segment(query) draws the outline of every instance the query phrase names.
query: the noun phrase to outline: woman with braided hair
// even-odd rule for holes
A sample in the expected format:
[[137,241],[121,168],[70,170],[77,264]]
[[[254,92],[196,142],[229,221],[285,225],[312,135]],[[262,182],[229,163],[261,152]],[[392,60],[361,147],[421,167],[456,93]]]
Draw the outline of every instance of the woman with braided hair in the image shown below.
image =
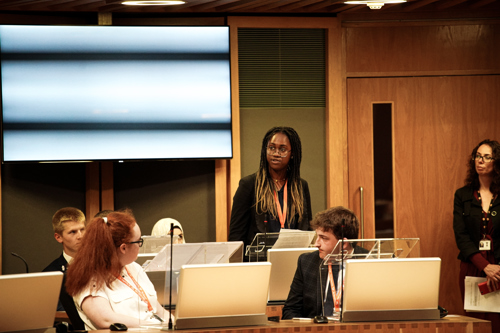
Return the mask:
[[300,167],[302,155],[300,138],[296,131],[289,127],[273,127],[266,134],[263,140],[261,150],[260,165],[257,172],[241,179],[233,200],[230,225],[229,241],[243,241],[245,247],[250,244],[257,233],[272,232],[278,232],[282,229],[290,229],[311,230],[310,222],[312,218],[310,194],[307,182],[300,178]]

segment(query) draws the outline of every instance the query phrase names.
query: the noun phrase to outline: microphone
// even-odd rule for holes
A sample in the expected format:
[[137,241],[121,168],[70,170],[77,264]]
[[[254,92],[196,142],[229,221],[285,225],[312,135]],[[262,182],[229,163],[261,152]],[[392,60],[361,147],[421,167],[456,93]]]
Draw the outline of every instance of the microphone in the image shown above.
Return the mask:
[[172,314],[172,289],[173,269],[173,241],[174,227],[174,223],[170,223],[170,246],[171,244],[170,251],[170,280],[169,285],[170,283],[169,290],[169,316],[168,329],[172,331],[173,325],[171,312]]
[[24,262],[26,269],[26,273],[29,273],[28,265],[25,259],[19,255],[13,252],[11,252],[11,256],[12,255],[19,258]]
[[341,248],[342,253],[341,262],[341,270],[339,270],[339,274],[341,274],[341,285],[339,286],[339,290],[341,290],[341,302],[339,318],[339,322],[342,322],[343,305],[344,291],[343,293],[344,279],[344,252],[343,254],[344,248],[344,235],[345,223],[345,219],[343,218],[341,224],[342,222],[341,235]]

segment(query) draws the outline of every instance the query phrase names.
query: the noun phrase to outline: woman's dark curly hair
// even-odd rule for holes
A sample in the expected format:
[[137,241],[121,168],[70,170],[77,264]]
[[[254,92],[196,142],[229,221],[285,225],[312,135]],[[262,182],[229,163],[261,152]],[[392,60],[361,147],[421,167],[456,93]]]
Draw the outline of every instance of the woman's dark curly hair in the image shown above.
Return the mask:
[[482,141],[474,148],[470,157],[468,161],[468,169],[467,176],[465,180],[465,184],[471,186],[475,190],[479,190],[479,177],[475,167],[475,157],[480,146],[485,144],[491,147],[493,160],[492,159],[494,173],[492,182],[490,187],[490,191],[494,194],[500,194],[500,144],[498,141],[486,139]]

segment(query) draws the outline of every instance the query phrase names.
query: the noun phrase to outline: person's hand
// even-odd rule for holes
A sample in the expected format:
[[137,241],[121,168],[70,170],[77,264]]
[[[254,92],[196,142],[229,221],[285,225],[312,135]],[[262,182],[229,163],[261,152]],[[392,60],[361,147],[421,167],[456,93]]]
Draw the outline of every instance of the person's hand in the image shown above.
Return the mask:
[[487,278],[487,282],[488,288],[492,291],[498,289],[500,285],[500,265],[488,264],[484,269],[485,274],[486,272]]
[[500,283],[491,279],[488,276],[487,278],[487,285],[490,292],[492,292],[498,290]]

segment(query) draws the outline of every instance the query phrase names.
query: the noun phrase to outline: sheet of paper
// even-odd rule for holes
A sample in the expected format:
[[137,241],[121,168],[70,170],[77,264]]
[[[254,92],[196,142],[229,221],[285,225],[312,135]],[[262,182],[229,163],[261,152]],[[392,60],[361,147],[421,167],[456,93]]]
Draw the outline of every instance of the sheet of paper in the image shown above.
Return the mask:
[[465,291],[464,310],[472,312],[500,312],[500,291],[489,293],[485,295],[481,295],[477,284],[486,281],[486,278],[474,277],[467,276],[465,279]]
[[301,248],[308,247],[314,237],[315,233],[314,231],[304,231],[293,229],[295,230],[286,229],[282,229],[276,242],[272,248],[274,249],[283,248]]

